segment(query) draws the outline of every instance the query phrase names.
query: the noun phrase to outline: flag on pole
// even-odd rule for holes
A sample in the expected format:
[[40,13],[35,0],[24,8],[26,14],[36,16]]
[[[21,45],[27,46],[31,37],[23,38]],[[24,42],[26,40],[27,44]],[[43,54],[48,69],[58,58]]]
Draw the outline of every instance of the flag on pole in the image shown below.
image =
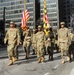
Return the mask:
[[44,29],[50,28],[51,27],[49,21],[48,17],[47,12],[46,0],[44,0],[44,13],[43,18],[44,26],[43,24]]
[[27,29],[27,21],[29,20],[30,16],[28,10],[25,10],[22,15],[21,26],[21,27],[23,30]]
[[46,29],[51,27],[49,23],[49,20],[47,15],[46,13],[43,17],[44,21],[45,25],[44,23],[44,28],[46,28]]
[[45,21],[45,23],[49,23],[48,17],[47,14],[43,16],[43,17]]

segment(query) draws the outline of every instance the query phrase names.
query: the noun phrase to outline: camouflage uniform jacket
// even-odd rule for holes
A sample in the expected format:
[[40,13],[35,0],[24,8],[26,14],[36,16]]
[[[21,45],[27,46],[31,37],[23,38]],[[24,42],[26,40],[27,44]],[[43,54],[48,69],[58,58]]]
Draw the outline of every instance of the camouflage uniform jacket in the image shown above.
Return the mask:
[[6,34],[4,41],[7,42],[8,40],[8,45],[13,44],[17,44],[18,45],[19,44],[21,40],[20,41],[21,36],[20,38],[20,33],[19,29],[15,28],[9,28],[9,29]]
[[36,41],[37,49],[39,47],[43,47],[43,46],[45,42],[45,35],[43,31],[39,31],[41,32],[37,32],[36,35]]
[[69,32],[67,28],[61,28],[60,30],[59,28],[58,35],[58,42],[68,42],[69,40]]

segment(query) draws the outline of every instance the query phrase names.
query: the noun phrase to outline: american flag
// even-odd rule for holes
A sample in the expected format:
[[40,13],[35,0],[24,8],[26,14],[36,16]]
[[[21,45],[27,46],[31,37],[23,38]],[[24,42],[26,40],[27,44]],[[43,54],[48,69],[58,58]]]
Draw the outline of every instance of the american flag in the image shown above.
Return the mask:
[[23,13],[21,24],[22,29],[25,30],[23,29],[27,28],[27,21],[29,20],[30,16],[28,10],[25,10]]

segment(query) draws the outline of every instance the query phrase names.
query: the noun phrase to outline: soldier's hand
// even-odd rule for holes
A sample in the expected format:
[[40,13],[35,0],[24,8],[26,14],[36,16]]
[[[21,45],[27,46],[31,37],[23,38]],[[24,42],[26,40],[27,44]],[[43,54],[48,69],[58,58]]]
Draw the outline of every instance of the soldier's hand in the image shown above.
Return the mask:
[[52,39],[48,38],[48,42],[49,41]]
[[22,42],[19,43],[22,44]]
[[18,46],[23,43],[21,42],[17,44]]
[[6,41],[4,41],[4,44],[6,44]]

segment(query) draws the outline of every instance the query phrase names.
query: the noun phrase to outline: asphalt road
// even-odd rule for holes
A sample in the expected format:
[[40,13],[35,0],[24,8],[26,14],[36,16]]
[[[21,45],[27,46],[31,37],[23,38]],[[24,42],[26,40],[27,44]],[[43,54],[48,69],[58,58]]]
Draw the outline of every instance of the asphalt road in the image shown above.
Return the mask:
[[9,60],[8,59],[6,47],[2,47],[1,49],[0,47],[0,75],[74,75],[74,61],[70,62],[72,63],[66,62],[65,64],[61,64],[61,58],[60,53],[54,53],[54,60],[52,61],[48,61],[48,55],[45,56],[45,62],[43,63],[37,63],[37,59],[36,55],[32,55],[32,53],[31,51],[30,57],[27,61],[25,58],[25,53],[20,46],[18,49],[19,51],[19,60],[12,65],[13,66],[8,66]]

